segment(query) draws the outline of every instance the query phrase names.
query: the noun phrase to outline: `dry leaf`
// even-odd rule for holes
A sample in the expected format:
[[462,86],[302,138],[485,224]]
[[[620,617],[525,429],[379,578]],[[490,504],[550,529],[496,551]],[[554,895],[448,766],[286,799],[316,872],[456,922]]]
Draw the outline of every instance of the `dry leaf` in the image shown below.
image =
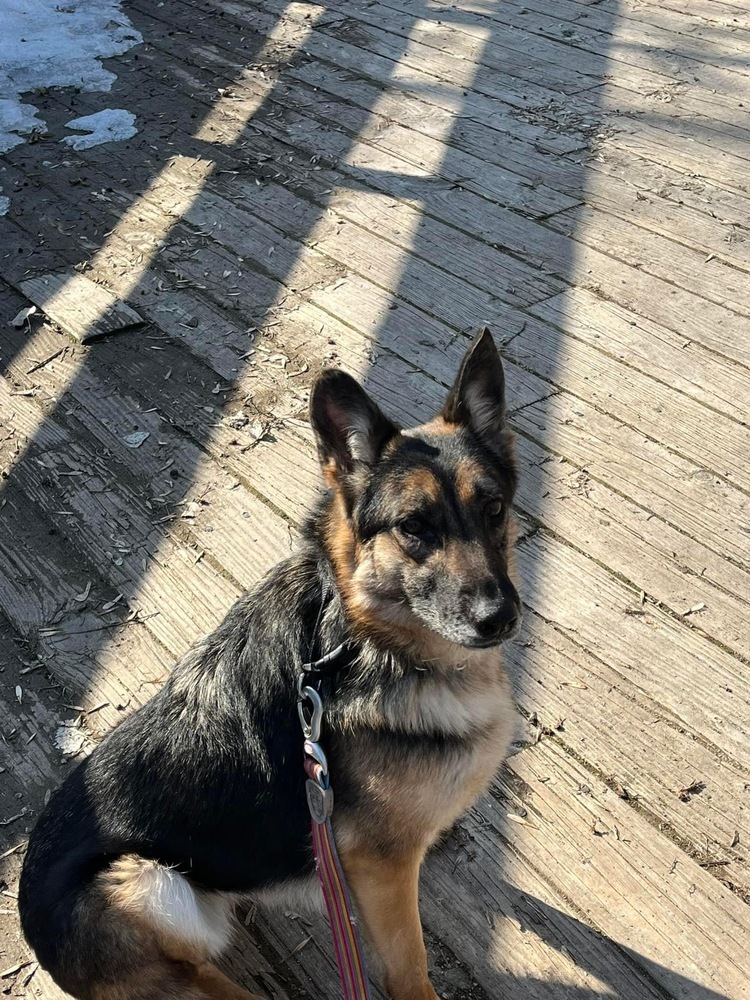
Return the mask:
[[10,325],[18,329],[22,328],[27,323],[30,316],[34,315],[37,311],[37,307],[32,305],[21,310],[17,314],[11,321]]
[[530,825],[526,819],[522,816],[518,814],[512,813],[507,813],[507,818],[512,821],[521,825]]
[[121,601],[123,597],[123,593],[120,593],[112,600],[108,602],[102,606],[101,611],[105,613],[111,610]]
[[690,615],[701,611],[706,608],[706,604],[701,602],[691,607],[682,613],[682,617],[686,617]]

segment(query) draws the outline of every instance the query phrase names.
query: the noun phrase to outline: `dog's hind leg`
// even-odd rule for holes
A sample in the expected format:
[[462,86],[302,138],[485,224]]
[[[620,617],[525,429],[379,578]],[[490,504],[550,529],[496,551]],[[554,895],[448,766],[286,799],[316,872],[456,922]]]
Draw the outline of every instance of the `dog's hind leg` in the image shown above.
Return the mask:
[[[138,939],[147,943],[148,960],[116,987],[105,989],[96,1000],[179,1000],[263,1000],[236,985],[213,964],[212,959],[225,949],[231,937],[232,899],[194,888],[186,877],[174,870],[136,856],[125,856],[114,862],[99,878],[97,888],[106,901],[110,920],[120,919]],[[151,980],[148,984],[143,981],[144,974]]]
[[113,983],[98,984],[90,995],[93,1000],[262,1000],[262,998],[243,989],[233,983],[214,966],[206,963],[200,966],[194,966],[187,963],[177,963],[166,960],[156,960]]
[[191,977],[191,981],[200,992],[201,996],[205,995],[213,1000],[262,1000],[262,998],[236,985],[212,963],[206,963],[193,969]]

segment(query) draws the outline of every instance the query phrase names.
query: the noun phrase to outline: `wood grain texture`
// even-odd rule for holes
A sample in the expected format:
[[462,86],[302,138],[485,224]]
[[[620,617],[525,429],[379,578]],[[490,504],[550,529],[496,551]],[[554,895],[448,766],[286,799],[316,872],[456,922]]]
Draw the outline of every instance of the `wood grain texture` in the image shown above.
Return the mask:
[[[506,652],[521,711],[513,754],[491,791],[426,862],[420,906],[437,994],[462,1000],[594,1000],[610,996],[665,1000],[738,1000],[748,993],[749,861],[750,481],[747,470],[750,373],[747,12],[737,0],[510,0],[506,3],[399,0],[327,5],[176,0],[168,8],[133,0],[127,11],[146,43],[110,63],[117,77],[108,100],[137,114],[137,137],[75,155],[57,144],[66,120],[101,109],[101,94],[52,91],[33,95],[51,135],[2,157],[0,180],[11,207],[0,221],[0,516],[1,822],[0,971],[9,997],[61,999],[22,944],[13,907],[26,833],[52,787],[119,719],[147,699],[188,644],[214,626],[234,599],[293,547],[304,512],[320,486],[306,410],[312,379],[329,364],[352,371],[394,417],[410,424],[438,409],[475,325],[489,321],[505,353],[510,423],[518,435],[524,633]],[[338,992],[331,943],[323,919],[240,908],[241,930],[224,966],[237,980],[268,996],[299,1000]],[[7,324],[27,302],[16,289],[63,274],[65,303],[17,329]],[[78,342],[111,307],[142,324],[90,345]]]

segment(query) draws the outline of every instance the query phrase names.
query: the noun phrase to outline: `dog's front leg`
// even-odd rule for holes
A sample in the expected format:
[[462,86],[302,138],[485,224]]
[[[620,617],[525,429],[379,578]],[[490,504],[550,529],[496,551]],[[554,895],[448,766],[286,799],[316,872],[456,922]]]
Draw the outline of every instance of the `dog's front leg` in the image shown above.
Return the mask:
[[418,907],[418,885],[421,854],[385,858],[365,851],[353,849],[341,855],[341,859],[349,886],[368,939],[385,968],[387,989],[393,1000],[438,1000],[428,976],[427,959]]

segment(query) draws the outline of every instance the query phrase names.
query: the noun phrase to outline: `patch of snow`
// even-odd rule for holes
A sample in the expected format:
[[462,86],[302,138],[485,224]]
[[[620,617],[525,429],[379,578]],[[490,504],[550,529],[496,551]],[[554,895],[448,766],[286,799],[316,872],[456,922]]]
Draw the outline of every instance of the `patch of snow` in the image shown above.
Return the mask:
[[46,123],[36,117],[37,108],[21,102],[20,95],[44,88],[76,87],[83,91],[109,91],[116,76],[101,65],[101,59],[121,54],[143,39],[120,8],[118,0],[0,0],[0,152],[7,151],[23,141],[22,136],[34,130],[45,131]]
[[[43,132],[45,128],[44,122],[36,117],[38,112],[34,106],[20,104],[17,100],[0,96],[0,153],[6,152],[25,141],[21,135],[32,133],[35,129]],[[0,31],[2,27],[2,14],[0,10]],[[0,40],[0,52],[2,52],[3,44]],[[0,76],[4,72],[0,68]]]
[[80,117],[68,123],[66,127],[89,133],[85,135],[68,136],[60,140],[75,150],[87,149],[108,142],[124,140],[136,134],[138,130],[134,127],[135,115],[125,110],[119,109],[107,109],[88,116]]
[[10,204],[10,199],[6,196],[0,196],[0,217],[4,216],[7,212],[9,208]]

